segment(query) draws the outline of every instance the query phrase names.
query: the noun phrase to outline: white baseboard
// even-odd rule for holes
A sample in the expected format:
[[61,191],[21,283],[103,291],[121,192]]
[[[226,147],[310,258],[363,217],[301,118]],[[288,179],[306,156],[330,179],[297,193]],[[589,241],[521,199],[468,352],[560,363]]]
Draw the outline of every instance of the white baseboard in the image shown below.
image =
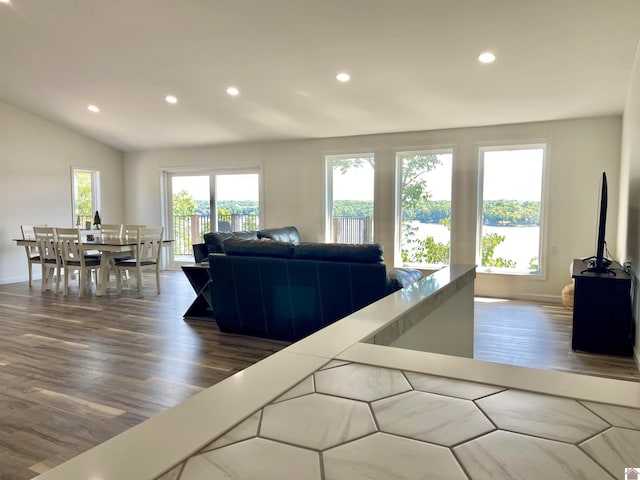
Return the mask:
[[474,295],[479,297],[498,298],[502,298],[512,300],[519,300],[562,305],[562,299],[561,295],[553,295],[531,294],[524,293],[512,294],[508,296],[485,295],[481,292],[476,291]]
[[[17,277],[12,277],[0,279],[0,284],[4,285],[5,284],[17,283],[24,282],[28,282],[28,275]],[[39,281],[41,280],[41,276],[36,276],[34,275],[32,280],[35,282],[35,281]]]

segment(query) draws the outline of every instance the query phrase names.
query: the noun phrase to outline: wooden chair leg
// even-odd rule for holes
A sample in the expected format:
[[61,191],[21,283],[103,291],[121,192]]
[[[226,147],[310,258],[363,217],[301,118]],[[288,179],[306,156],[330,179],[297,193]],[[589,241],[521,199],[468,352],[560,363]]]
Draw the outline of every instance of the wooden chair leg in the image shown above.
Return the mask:
[[[61,273],[61,269],[59,268],[55,268],[57,269],[54,269],[56,276],[56,289],[55,291],[57,295],[59,292],[60,279]],[[65,272],[65,278],[66,276],[66,270]]]
[[159,268],[160,267],[156,266],[156,280],[157,290],[157,294],[160,294],[160,275]]
[[31,261],[28,261],[28,265],[29,283],[29,287],[32,287],[32,265]]
[[47,278],[49,271],[50,270],[43,265],[42,268],[42,276],[41,287],[41,291],[44,292],[46,291],[47,282]]
[[68,294],[69,275],[67,270],[65,270],[65,272],[63,284],[63,296],[67,296]]
[[136,274],[137,285],[139,292],[140,296],[142,297],[144,296],[143,283],[143,274],[142,269],[137,269]]
[[84,288],[86,280],[85,276],[86,274],[84,269],[80,268],[78,271],[79,279],[79,297],[81,297],[84,293]]
[[117,266],[115,270],[116,274],[116,285],[117,293],[120,294],[122,290],[122,286],[121,271]]

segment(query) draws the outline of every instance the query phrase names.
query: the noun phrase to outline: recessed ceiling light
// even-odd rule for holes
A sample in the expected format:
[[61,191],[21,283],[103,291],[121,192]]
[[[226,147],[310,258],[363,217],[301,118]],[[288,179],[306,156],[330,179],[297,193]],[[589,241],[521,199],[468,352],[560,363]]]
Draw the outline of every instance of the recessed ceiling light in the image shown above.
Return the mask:
[[98,113],[100,112],[100,108],[95,105],[92,104],[87,107],[89,111],[93,112],[94,113]]
[[491,63],[495,61],[496,59],[496,55],[491,52],[483,52],[483,53],[479,55],[478,60],[482,63]]
[[345,72],[341,72],[337,74],[336,75],[336,79],[341,82],[348,82],[350,79],[351,78],[349,74]]
[[232,96],[237,96],[239,93],[239,89],[235,87],[231,86],[226,89],[227,94],[231,95]]
[[175,96],[171,95],[167,95],[165,98],[166,103],[175,104],[179,101],[178,100]]
[[0,0],[0,3],[8,4],[11,3],[11,0]]

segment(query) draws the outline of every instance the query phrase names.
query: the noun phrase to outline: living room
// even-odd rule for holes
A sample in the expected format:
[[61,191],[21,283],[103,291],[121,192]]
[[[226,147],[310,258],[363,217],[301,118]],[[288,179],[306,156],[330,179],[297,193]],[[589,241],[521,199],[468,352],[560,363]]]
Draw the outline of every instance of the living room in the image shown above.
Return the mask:
[[[390,266],[398,264],[395,248],[395,153],[408,149],[441,146],[454,148],[452,244],[451,263],[476,263],[476,242],[478,194],[478,150],[479,146],[546,143],[544,261],[543,276],[534,277],[479,273],[476,279],[476,295],[560,303],[561,289],[570,282],[569,265],[572,259],[594,255],[598,183],[601,173],[606,170],[610,185],[607,243],[611,256],[621,262],[630,262],[636,278],[640,254],[638,236],[640,184],[640,60],[638,52],[638,30],[629,19],[639,12],[634,2],[616,2],[609,21],[623,23],[616,31],[603,30],[621,44],[614,47],[627,64],[616,58],[607,70],[620,70],[621,82],[599,88],[615,92],[617,108],[595,108],[588,112],[576,98],[563,114],[551,112],[551,102],[544,97],[545,71],[538,78],[538,88],[522,106],[510,98],[513,112],[507,120],[487,123],[480,114],[471,115],[471,100],[463,97],[457,107],[464,112],[464,101],[470,101],[468,119],[455,125],[432,123],[425,118],[424,127],[395,128],[405,111],[385,119],[388,128],[308,137],[297,133],[296,117],[277,116],[274,111],[251,111],[255,124],[267,124],[279,139],[242,138],[238,133],[221,142],[183,141],[170,146],[163,143],[169,132],[160,132],[157,145],[139,138],[153,138],[148,126],[138,120],[139,142],[135,148],[122,143],[115,133],[122,118],[114,117],[113,108],[102,105],[101,117],[85,112],[86,90],[76,102],[76,121],[87,126],[75,128],[69,116],[56,117],[54,110],[38,109],[38,95],[23,103],[11,97],[9,85],[0,91],[1,216],[0,284],[26,281],[25,256],[11,240],[19,236],[19,224],[69,225],[72,221],[70,167],[91,167],[99,170],[103,193],[100,213],[105,221],[160,225],[166,222],[162,185],[163,173],[173,171],[227,171],[231,169],[258,168],[261,177],[262,223],[266,226],[296,225],[305,241],[325,240],[325,156],[331,154],[373,152],[376,160],[374,238],[385,247],[385,259]],[[352,124],[367,125],[370,117],[385,117],[374,108],[350,119]],[[485,66],[472,65],[473,76],[480,85],[491,83]],[[592,50],[574,44],[572,51],[588,58]],[[430,97],[410,100],[414,108],[430,104]],[[537,114],[525,117],[519,113],[537,102]],[[324,106],[337,118],[343,113],[338,104]],[[599,92],[592,84],[591,90],[571,93],[587,98]],[[499,101],[481,89],[469,96],[486,96],[486,102]],[[202,130],[224,129],[224,118]],[[597,70],[603,59],[582,61]],[[36,51],[31,54],[45,65],[47,56]],[[578,17],[575,29],[590,28]],[[48,67],[54,85],[56,67]],[[190,101],[177,93],[182,105]],[[101,138],[93,133],[93,129],[102,129]],[[339,86],[355,88],[356,74],[350,85]],[[499,51],[496,67],[504,60]],[[627,37],[636,34],[632,47]],[[605,42],[599,37],[584,42]],[[565,74],[570,75],[572,66],[567,66]],[[636,360],[639,338],[636,334]]]

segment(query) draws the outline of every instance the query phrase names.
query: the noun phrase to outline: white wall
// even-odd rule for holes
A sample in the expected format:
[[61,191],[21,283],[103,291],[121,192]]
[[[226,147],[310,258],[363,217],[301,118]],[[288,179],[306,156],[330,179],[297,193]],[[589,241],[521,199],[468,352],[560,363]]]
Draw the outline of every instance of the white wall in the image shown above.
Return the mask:
[[[620,216],[618,248],[624,260],[631,262],[632,270],[635,276],[636,286],[640,275],[640,115],[640,42],[637,50],[626,100],[623,119],[621,163],[621,182]],[[636,287],[634,302],[634,316],[636,324],[635,358],[640,364],[640,328],[638,328],[640,316],[640,308],[638,298],[638,290]]]
[[[102,189],[102,205],[101,216],[105,222],[114,223],[124,221],[124,202],[122,182],[123,174],[123,160],[122,153],[68,129],[5,103],[0,103],[0,283],[23,281],[28,278],[24,249],[16,247],[12,239],[20,237],[20,224],[47,224],[53,226],[73,226],[71,187],[71,167],[87,167],[100,169]],[[34,275],[40,276],[39,268],[35,268]]]
[[125,215],[129,222],[155,224],[162,222],[160,178],[162,169],[193,167],[226,168],[237,166],[259,166],[263,168],[264,203],[263,208],[265,226],[297,225],[304,241],[323,241],[324,154],[355,152],[374,152],[376,160],[376,194],[375,239],[384,245],[387,264],[393,264],[394,153],[399,150],[435,146],[451,146],[455,147],[452,234],[456,238],[451,259],[457,263],[475,263],[476,209],[478,146],[492,143],[548,141],[547,157],[547,221],[546,244],[549,253],[546,279],[540,280],[527,277],[477,275],[476,290],[477,294],[560,301],[561,288],[570,282],[569,265],[573,258],[594,255],[595,247],[598,189],[601,171],[607,172],[610,189],[607,241],[614,256],[616,243],[620,157],[621,117],[607,117],[500,126],[296,141],[137,152],[125,154],[125,180],[128,198]]

